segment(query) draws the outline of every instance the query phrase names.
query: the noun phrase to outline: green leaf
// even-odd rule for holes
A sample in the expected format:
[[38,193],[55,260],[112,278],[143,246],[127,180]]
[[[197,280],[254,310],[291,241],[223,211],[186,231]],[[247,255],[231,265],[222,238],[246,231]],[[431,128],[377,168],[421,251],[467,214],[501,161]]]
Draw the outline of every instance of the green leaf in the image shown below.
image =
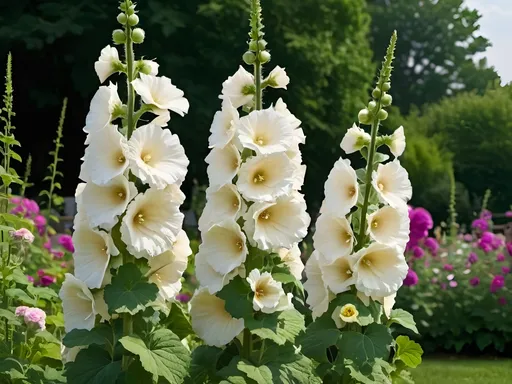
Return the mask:
[[8,296],[16,300],[30,305],[35,306],[36,304],[35,300],[29,296],[26,292],[18,288],[10,288],[6,290],[7,297]]
[[393,361],[400,360],[406,365],[411,368],[416,368],[420,363],[421,365],[423,351],[420,345],[414,341],[410,340],[408,336],[398,336],[396,340],[397,348]]
[[383,384],[392,384],[390,377],[390,374],[396,369],[385,361],[381,359],[377,358],[373,363],[371,372],[369,375],[365,375],[353,366],[353,361],[346,359],[345,362],[346,367],[349,371],[351,377],[355,379],[357,383],[368,384],[372,384],[376,383]]
[[65,346],[69,348],[82,346],[95,345],[101,346],[104,345],[113,345],[113,337],[112,330],[109,325],[104,324],[100,324],[91,330],[81,329],[74,329],[65,335],[62,342]]
[[476,338],[476,343],[481,352],[482,351],[488,346],[492,344],[494,337],[493,339],[493,334],[488,332],[483,332],[481,331],[476,334],[475,340]]
[[194,333],[191,324],[189,317],[186,314],[182,306],[176,303],[172,303],[171,310],[169,316],[165,319],[164,324],[166,328],[174,332],[180,339],[184,339],[189,335]]
[[318,362],[328,362],[327,351],[328,348],[336,344],[339,337],[340,337],[341,333],[330,316],[325,315],[319,318],[318,318],[308,326],[305,332],[300,335],[297,340],[301,347],[301,351],[308,357],[313,359]]
[[391,324],[396,323],[410,330],[411,330],[417,334],[419,334],[417,327],[412,314],[402,309],[393,309],[390,318],[388,322],[388,326]]
[[206,383],[209,376],[210,377],[214,377],[216,373],[216,366],[219,358],[223,351],[221,348],[202,345],[194,349],[191,358],[191,363],[189,371],[189,378],[191,383]]
[[63,313],[61,312],[60,311],[57,315],[53,315],[47,316],[46,321],[47,324],[52,324],[56,327],[63,328],[65,324],[64,321]]
[[26,275],[18,268],[15,268],[10,275],[9,274],[6,278],[7,281],[11,281],[15,282],[20,285],[24,285],[26,286],[31,284],[28,279]]
[[388,160],[389,159],[389,155],[384,154],[376,152],[374,155],[374,164],[382,163]]
[[57,300],[59,299],[58,295],[53,289],[46,287],[37,287],[33,285],[28,285],[27,289],[30,294],[35,297],[39,297],[41,299],[49,301]]
[[12,312],[8,310],[4,309],[0,309],[0,318],[6,319],[9,324],[16,325],[21,325],[20,319]]
[[65,375],[68,379],[68,383],[79,384],[98,384],[115,383],[122,369],[120,360],[113,361],[109,353],[99,346],[93,345],[80,351],[77,356],[74,362],[66,364],[66,368]]
[[234,317],[247,319],[251,317],[253,312],[252,305],[252,300],[249,298],[250,288],[247,282],[239,276],[237,276],[230,282],[219,292],[218,291],[217,296],[225,301],[225,309]]
[[296,338],[305,328],[304,318],[296,309],[294,309],[284,311],[271,314],[258,314],[259,319],[250,318],[245,320],[245,325],[253,334],[257,335],[263,339],[269,339],[280,345],[284,344],[288,341],[294,343]]
[[159,376],[164,377],[170,384],[181,383],[187,375],[190,362],[190,357],[188,351],[173,332],[167,329],[160,329],[150,334],[146,344],[139,336],[125,336],[119,340],[125,349],[139,357],[143,367],[147,371],[153,374],[153,380],[157,381]]
[[355,170],[357,178],[362,182],[366,182],[366,169],[363,168]]
[[157,298],[158,288],[155,284],[149,283],[147,278],[143,276],[141,272],[134,263],[130,263],[122,266],[118,269],[117,275],[112,278],[111,284],[106,286],[104,290],[104,296],[110,314],[116,313],[129,313],[133,315],[142,310],[149,304]]
[[61,372],[46,365],[45,369],[37,365],[32,364],[28,367],[27,374],[28,381],[32,384],[48,384],[65,383],[66,381],[65,377],[63,376]]
[[0,359],[0,375],[4,375],[9,377],[12,380],[20,379],[24,379],[25,375],[23,373],[23,368],[20,362],[14,358],[9,357],[4,359]]
[[253,380],[259,384],[267,384],[273,382],[272,377],[272,372],[267,366],[263,365],[257,367],[246,361],[242,360],[237,363],[237,367],[239,371],[246,373],[247,377]]
[[39,339],[52,343],[60,345],[60,340],[51,333],[45,330],[43,331],[38,331],[34,336],[35,339]]

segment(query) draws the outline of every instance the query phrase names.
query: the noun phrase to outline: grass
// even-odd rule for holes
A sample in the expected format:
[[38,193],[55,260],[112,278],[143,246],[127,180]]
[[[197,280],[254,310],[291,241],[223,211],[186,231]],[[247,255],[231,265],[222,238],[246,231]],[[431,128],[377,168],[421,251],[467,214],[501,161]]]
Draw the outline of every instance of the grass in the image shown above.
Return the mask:
[[416,384],[512,384],[512,360],[502,359],[491,360],[489,359],[459,359],[447,358],[441,359],[437,358],[427,358],[419,367],[412,372]]

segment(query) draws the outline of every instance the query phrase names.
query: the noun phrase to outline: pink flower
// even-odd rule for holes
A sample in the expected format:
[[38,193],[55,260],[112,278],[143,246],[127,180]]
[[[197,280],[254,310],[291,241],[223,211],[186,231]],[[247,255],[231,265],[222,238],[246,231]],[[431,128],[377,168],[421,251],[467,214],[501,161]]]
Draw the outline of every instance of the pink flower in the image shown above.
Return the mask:
[[483,232],[483,231],[487,231],[489,229],[489,225],[487,221],[487,220],[481,218],[474,220],[472,223],[472,228],[478,229],[479,230]]
[[11,203],[15,205],[19,205],[21,203],[22,199],[21,197],[12,197],[10,200]]
[[480,280],[479,277],[474,277],[470,279],[469,282],[471,286],[478,286],[480,284]]
[[441,283],[441,288],[442,290],[446,290],[447,288],[447,284],[445,283]]
[[424,244],[430,251],[432,255],[436,255],[439,248],[439,244],[435,238],[430,237],[425,240]]
[[454,274],[450,274],[447,276],[447,280],[452,281],[455,277],[455,275]]
[[58,240],[59,244],[63,246],[63,248],[69,252],[73,253],[75,250],[72,239],[73,238],[69,235],[64,234],[60,236]]
[[499,305],[502,305],[503,306],[507,304],[507,301],[505,297],[499,297],[498,300]]
[[34,236],[29,230],[25,228],[22,228],[15,231],[12,231],[11,234],[12,238],[16,240],[19,240],[27,242],[31,244],[34,240]]
[[40,210],[40,209],[38,205],[35,201],[25,198],[22,200],[22,204],[26,209],[28,214],[29,213],[35,215],[39,214]]
[[445,264],[443,267],[444,270],[449,271],[453,271],[454,268],[453,265],[449,264]]
[[41,237],[42,236],[43,236],[45,232],[45,227],[47,223],[47,221],[45,217],[41,215],[39,215],[34,218],[34,223],[36,226]]
[[37,272],[37,274],[40,278],[41,277],[45,275],[45,273],[43,269],[39,269]]
[[423,257],[424,255],[424,250],[418,246],[414,246],[413,249],[413,254],[415,258],[419,259]]
[[468,257],[468,262],[471,264],[473,264],[477,262],[478,261],[478,257],[476,253],[474,252],[470,252],[469,256]]
[[512,241],[511,243],[507,243],[506,246],[507,251],[510,256],[512,256]]
[[48,275],[45,275],[40,278],[40,285],[44,287],[48,286],[56,282],[56,278],[52,276]]
[[177,300],[183,303],[188,303],[186,302],[190,301],[191,296],[185,293],[180,293],[176,295],[176,300]]
[[30,308],[26,306],[18,306],[15,310],[15,315],[18,316],[24,316],[26,311]]
[[504,277],[501,275],[495,275],[491,283],[490,289],[491,293],[495,293],[496,292],[500,289],[504,287],[505,281]]
[[60,265],[61,268],[67,268],[67,263],[66,262],[62,262]]
[[51,244],[52,246],[51,239],[48,239],[43,245],[43,247],[49,251],[51,250]]
[[473,236],[470,234],[465,234],[463,237],[464,241],[469,242],[471,242],[473,240]]
[[60,259],[64,256],[64,252],[56,250],[51,250],[52,256],[53,254],[54,259]]
[[25,310],[24,317],[25,323],[28,325],[36,325],[41,329],[39,330],[43,330],[45,329],[45,325],[46,313],[42,310],[38,308],[28,308]]
[[504,275],[510,273],[511,270],[510,267],[504,266],[500,269],[502,269],[502,272]]
[[512,211],[507,211],[505,214],[505,215],[507,218],[511,218],[512,216]]
[[33,277],[30,275],[26,275],[28,281],[33,283],[34,281],[34,277]]
[[437,284],[438,282],[438,278],[437,277],[433,277],[431,280],[432,284]]
[[450,281],[449,284],[449,286],[453,288],[456,287],[457,287],[458,283],[455,281]]
[[496,260],[499,262],[501,262],[505,261],[505,257],[503,253],[499,253],[497,256]]
[[418,284],[419,279],[416,273],[416,272],[409,268],[408,272],[403,282],[404,285],[407,286],[413,286]]

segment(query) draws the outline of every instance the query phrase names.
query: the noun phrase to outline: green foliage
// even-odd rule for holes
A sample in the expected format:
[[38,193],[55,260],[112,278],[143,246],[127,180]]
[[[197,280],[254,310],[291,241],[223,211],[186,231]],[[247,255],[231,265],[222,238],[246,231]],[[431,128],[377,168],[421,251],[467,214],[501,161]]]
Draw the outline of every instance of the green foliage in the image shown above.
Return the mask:
[[259,318],[250,318],[246,320],[246,327],[250,330],[252,334],[259,336],[262,340],[269,339],[279,345],[284,345],[287,341],[293,343],[295,342],[295,337],[305,329],[304,318],[296,309],[286,310],[287,311],[278,312],[268,315],[255,316]]
[[115,383],[121,372],[121,361],[117,360],[113,361],[109,353],[101,348],[93,345],[79,352],[74,362],[67,364],[65,375],[70,383],[85,384],[94,384]]
[[407,367],[414,368],[421,364],[421,358],[423,351],[420,345],[415,342],[410,340],[408,336],[400,336],[396,339],[397,349],[394,357],[394,361],[399,360],[403,362]]
[[418,333],[417,327],[412,314],[402,309],[392,309],[390,318],[388,322],[389,325],[395,323],[396,323],[416,333]]

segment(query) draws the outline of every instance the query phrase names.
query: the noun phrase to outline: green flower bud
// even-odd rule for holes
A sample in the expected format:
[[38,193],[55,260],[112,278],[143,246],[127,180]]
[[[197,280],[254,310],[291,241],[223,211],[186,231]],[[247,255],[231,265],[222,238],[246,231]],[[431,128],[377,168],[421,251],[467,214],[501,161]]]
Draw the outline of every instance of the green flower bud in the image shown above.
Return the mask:
[[359,121],[361,124],[370,125],[372,122],[372,118],[371,113],[367,110],[369,109],[363,109],[359,112],[358,117]]
[[120,29],[117,29],[113,31],[112,38],[114,43],[117,44],[124,44],[126,40],[126,35],[124,31]]
[[243,60],[246,64],[250,65],[254,64],[256,60],[256,54],[250,51],[246,51],[243,56]]
[[262,51],[260,52],[259,53],[258,58],[261,64],[264,64],[270,61],[271,57],[270,53],[267,51]]
[[134,14],[135,12],[135,5],[131,5],[126,12],[129,16]]
[[117,21],[122,25],[125,25],[127,21],[127,17],[125,13],[119,13],[117,17]]
[[391,87],[391,83],[389,82],[385,82],[382,87],[382,90],[386,92],[390,90]]
[[383,109],[382,109],[378,112],[377,117],[378,119],[382,121],[387,119],[388,115],[388,112]]
[[380,89],[379,88],[375,88],[372,92],[372,97],[375,99],[377,99],[381,97],[382,93]]
[[374,111],[377,106],[377,103],[374,101],[370,101],[368,105],[368,110],[373,111]]
[[145,33],[143,29],[139,28],[135,28],[132,32],[132,38],[133,42],[137,44],[141,44],[144,40],[145,36]]
[[266,48],[267,44],[267,42],[263,39],[262,39],[258,41],[258,44],[259,50],[264,50]]
[[138,24],[139,22],[139,17],[135,14],[133,14],[128,17],[128,23],[130,26],[134,26]]
[[256,41],[252,40],[249,43],[249,50],[254,52],[258,51],[258,43]]
[[392,96],[388,94],[384,94],[381,99],[381,102],[383,106],[390,106],[392,103]]

